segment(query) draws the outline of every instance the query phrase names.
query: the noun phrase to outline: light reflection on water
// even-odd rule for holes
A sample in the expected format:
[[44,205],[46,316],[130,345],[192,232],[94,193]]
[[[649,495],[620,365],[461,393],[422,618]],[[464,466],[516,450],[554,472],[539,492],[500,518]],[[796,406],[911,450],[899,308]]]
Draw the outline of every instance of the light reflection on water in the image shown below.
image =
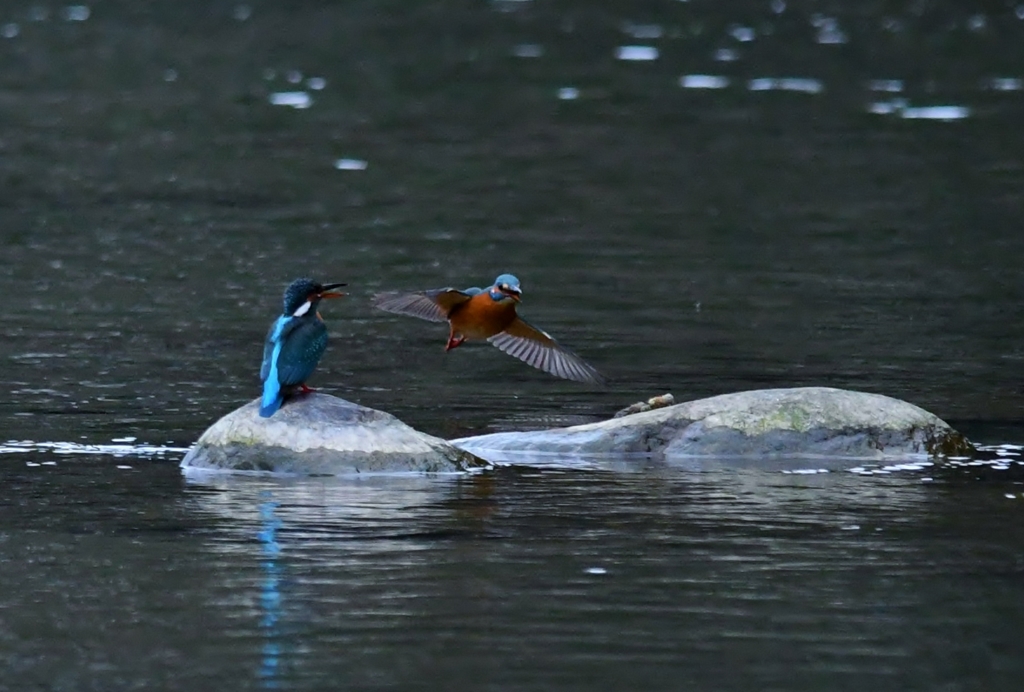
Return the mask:
[[40,442],[25,440],[12,440],[0,444],[0,454],[31,454],[46,453],[58,455],[108,455],[115,458],[128,457],[172,457],[180,455],[188,451],[188,447],[179,447],[143,444],[130,444],[135,438],[121,440],[113,440],[116,444],[82,444],[64,441]]
[[266,493],[268,498],[260,507],[261,528],[257,535],[263,549],[264,559],[262,564],[265,574],[260,601],[263,611],[263,616],[260,622],[265,638],[259,672],[264,687],[271,689],[279,687],[279,665],[283,652],[280,642],[279,623],[282,596],[280,591],[282,575],[278,562],[280,548],[275,535],[282,524],[275,513],[278,504],[271,499],[271,493]]
[[795,77],[786,77],[784,78],[758,78],[750,80],[747,86],[750,91],[767,91],[776,90],[798,92],[812,94],[816,94],[821,93],[824,89],[823,85],[818,79]]
[[[1022,671],[1022,466],[1006,444],[989,459],[900,468],[715,463],[503,470],[461,478],[344,479],[182,478],[175,459],[211,421],[257,395],[260,346],[285,284],[301,274],[349,281],[353,295],[325,311],[333,341],[313,384],[446,437],[596,420],[651,394],[670,391],[681,401],[744,388],[825,384],[897,395],[964,426],[982,443],[1023,442],[1021,236],[1021,7],[970,13],[941,3],[860,4],[819,15],[795,2],[606,4],[597,9],[507,0],[458,9],[435,4],[160,5],[132,14],[110,5],[33,8],[3,51],[3,167],[0,352],[2,451],[0,455],[0,687],[80,689],[333,688],[650,689],[1018,689]],[[371,312],[367,297],[381,289],[471,284],[510,270],[529,284],[523,311],[611,377],[600,392],[545,377],[486,347],[444,355],[432,329]],[[899,117],[935,105],[969,109],[954,125]],[[309,108],[274,107],[271,95],[306,89]],[[657,60],[616,60],[616,49],[634,41]],[[787,78],[809,80],[814,93],[778,93]],[[864,113],[879,98],[893,118]],[[749,80],[764,78],[775,88],[751,92]]]
[[[618,689],[625,684],[672,690],[678,681],[662,677],[672,670],[725,690],[786,680],[799,688],[841,673],[859,680],[899,680],[905,675],[947,680],[974,654],[956,654],[944,636],[927,633],[941,623],[972,630],[985,616],[931,599],[961,588],[965,573],[952,567],[966,547],[947,526],[930,542],[906,543],[929,519],[941,490],[899,480],[789,478],[733,470],[730,474],[624,476],[561,474],[483,476],[440,483],[406,478],[393,487],[383,478],[371,484],[272,485],[226,480],[229,495],[201,494],[197,509],[230,518],[257,531],[266,517],[258,511],[273,496],[280,567],[289,573],[280,593],[280,681],[303,688],[335,676],[352,685],[378,679],[402,685],[442,669],[457,682],[479,678],[500,686],[556,684],[566,688]],[[918,591],[921,582],[945,578],[951,582],[927,595]],[[387,655],[398,648],[423,654],[396,663]],[[719,667],[738,656],[745,664],[728,672]],[[526,654],[530,666],[514,665]]]
[[[46,476],[3,467],[0,519],[8,582],[0,597],[7,632],[37,634],[7,641],[0,656],[11,685],[45,678],[44,670],[63,671],[68,681],[87,669],[95,684],[126,680],[230,684],[234,688],[324,689],[324,685],[431,687],[439,675],[452,684],[487,684],[503,689],[677,689],[679,676],[719,689],[816,689],[839,674],[852,684],[922,682],[921,689],[971,678],[999,683],[999,675],[978,666],[982,652],[948,636],[950,630],[1000,643],[991,665],[1016,673],[1022,562],[1007,550],[1017,534],[1023,469],[1015,467],[965,487],[960,478],[977,470],[944,466],[872,476],[844,473],[793,475],[742,465],[706,465],[700,470],[650,466],[643,473],[520,469],[457,477],[418,476],[304,480],[220,475],[182,482],[173,463],[142,461],[133,475],[117,475],[85,457]],[[69,516],[54,500],[77,497],[77,516]],[[32,599],[38,587],[54,595],[44,602]],[[995,533],[978,530],[994,523],[1005,528]],[[118,626],[96,629],[97,617]]]

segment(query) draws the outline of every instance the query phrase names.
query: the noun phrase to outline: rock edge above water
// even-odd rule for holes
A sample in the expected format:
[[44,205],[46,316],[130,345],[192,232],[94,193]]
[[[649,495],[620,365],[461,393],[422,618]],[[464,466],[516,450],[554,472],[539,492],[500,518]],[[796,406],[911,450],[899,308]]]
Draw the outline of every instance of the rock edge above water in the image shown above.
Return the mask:
[[226,415],[207,429],[182,460],[181,465],[184,470],[258,471],[307,475],[343,475],[361,473],[431,472],[457,472],[487,465],[473,455],[457,448],[443,440],[415,430],[390,414],[361,406],[327,394],[313,393],[294,397],[269,419],[258,415],[259,399],[255,400]]
[[755,390],[716,396],[584,425],[537,431],[499,433],[451,440],[453,445],[486,459],[490,451],[507,462],[515,453],[577,455],[653,454],[664,458],[698,456],[825,456],[857,459],[903,457],[914,455],[943,456],[971,454],[974,450],[970,442],[938,417],[910,403],[881,395],[824,387]]

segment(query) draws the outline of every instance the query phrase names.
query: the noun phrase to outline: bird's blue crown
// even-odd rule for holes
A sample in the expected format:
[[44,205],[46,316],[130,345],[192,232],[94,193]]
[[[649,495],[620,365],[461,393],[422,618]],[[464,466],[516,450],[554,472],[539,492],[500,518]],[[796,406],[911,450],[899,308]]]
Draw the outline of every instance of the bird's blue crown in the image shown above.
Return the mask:
[[520,284],[518,278],[510,274],[502,274],[496,278],[489,292],[491,299],[498,302],[510,299],[508,294],[509,290],[512,294],[517,295],[521,293]]
[[506,284],[511,287],[518,288],[520,283],[517,277],[511,274],[506,273],[498,276],[495,280],[494,285],[499,285]]
[[308,278],[300,278],[292,282],[285,291],[283,301],[283,314],[288,315],[293,315],[307,300],[311,294],[318,293],[321,289],[320,285]]

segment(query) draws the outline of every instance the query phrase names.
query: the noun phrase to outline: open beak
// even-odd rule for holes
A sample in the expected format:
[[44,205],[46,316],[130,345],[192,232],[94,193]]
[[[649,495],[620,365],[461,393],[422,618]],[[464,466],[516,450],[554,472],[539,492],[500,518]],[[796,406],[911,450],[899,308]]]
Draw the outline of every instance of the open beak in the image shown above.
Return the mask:
[[319,297],[323,299],[335,298],[339,298],[347,295],[343,292],[331,290],[339,287],[346,286],[346,283],[333,283],[329,284],[322,285],[322,290]]
[[520,289],[509,288],[509,289],[501,291],[506,295],[511,298],[516,302],[520,302],[522,290]]

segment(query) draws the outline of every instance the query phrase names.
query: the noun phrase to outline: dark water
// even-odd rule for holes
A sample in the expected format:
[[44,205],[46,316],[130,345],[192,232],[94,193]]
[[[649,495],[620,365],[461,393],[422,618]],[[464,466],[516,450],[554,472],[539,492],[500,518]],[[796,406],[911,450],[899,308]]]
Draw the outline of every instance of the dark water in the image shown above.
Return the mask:
[[[1024,293],[1019,264],[1024,254],[1024,7],[1018,3],[535,2],[98,3],[87,8],[25,3],[0,7],[0,385],[9,395],[0,399],[0,689],[260,688],[303,689],[1018,689],[1024,676],[1023,472],[1011,445],[1024,443]],[[1004,453],[1006,462],[794,474],[814,468],[704,465],[626,473],[512,469],[471,477],[298,480],[181,478],[179,454],[217,417],[257,395],[261,342],[288,280],[305,275],[350,283],[351,298],[323,306],[334,340],[312,384],[445,437],[596,420],[637,399],[668,390],[683,399],[757,387],[823,384],[889,394],[921,405]],[[606,390],[556,381],[484,346],[443,355],[444,328],[371,312],[366,298],[378,289],[480,285],[505,270],[519,275],[526,293],[522,312],[609,375]]]

